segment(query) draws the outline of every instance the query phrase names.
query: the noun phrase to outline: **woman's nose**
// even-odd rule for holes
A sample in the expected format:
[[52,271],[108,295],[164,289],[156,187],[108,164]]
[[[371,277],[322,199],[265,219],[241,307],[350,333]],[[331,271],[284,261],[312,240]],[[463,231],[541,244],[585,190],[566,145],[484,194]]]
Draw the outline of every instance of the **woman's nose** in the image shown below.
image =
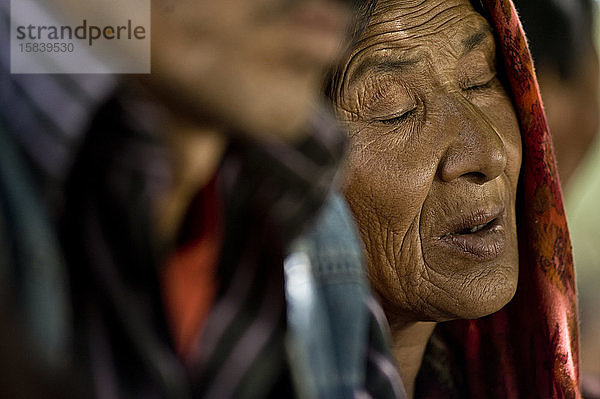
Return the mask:
[[451,93],[448,99],[450,103],[447,115],[443,129],[451,135],[451,140],[441,160],[439,167],[440,178],[444,181],[449,182],[462,177],[467,178],[479,184],[493,180],[504,172],[507,162],[507,155],[503,141],[495,128],[483,113],[460,93]]

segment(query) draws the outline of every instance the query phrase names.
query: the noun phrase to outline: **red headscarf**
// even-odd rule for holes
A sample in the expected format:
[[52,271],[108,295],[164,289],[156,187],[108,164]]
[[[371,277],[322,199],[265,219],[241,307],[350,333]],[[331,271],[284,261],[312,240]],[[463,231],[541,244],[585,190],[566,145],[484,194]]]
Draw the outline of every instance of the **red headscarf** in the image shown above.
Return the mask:
[[577,303],[571,248],[552,145],[531,58],[520,22],[511,0],[484,0],[489,13],[488,18],[495,31],[497,44],[503,60],[522,134],[523,156],[517,210],[520,258],[519,284],[515,298],[502,310],[490,316],[476,320],[451,322],[445,327],[459,344],[466,370],[466,389],[472,398],[581,398],[579,385]]

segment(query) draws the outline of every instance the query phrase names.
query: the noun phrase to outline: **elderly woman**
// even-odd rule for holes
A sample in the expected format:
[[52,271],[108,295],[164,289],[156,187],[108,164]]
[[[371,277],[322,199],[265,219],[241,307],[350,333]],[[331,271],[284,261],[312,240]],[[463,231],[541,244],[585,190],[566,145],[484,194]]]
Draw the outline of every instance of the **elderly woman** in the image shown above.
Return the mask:
[[[408,396],[463,397],[573,397],[578,395],[576,310],[570,250],[552,152],[529,55],[515,11],[509,0],[473,4],[467,0],[373,0],[366,2],[351,51],[334,78],[330,93],[340,119],[350,132],[349,175],[345,191],[363,239],[371,284],[379,295],[391,327],[394,353]],[[490,316],[483,319],[440,324],[434,333],[437,322]]]

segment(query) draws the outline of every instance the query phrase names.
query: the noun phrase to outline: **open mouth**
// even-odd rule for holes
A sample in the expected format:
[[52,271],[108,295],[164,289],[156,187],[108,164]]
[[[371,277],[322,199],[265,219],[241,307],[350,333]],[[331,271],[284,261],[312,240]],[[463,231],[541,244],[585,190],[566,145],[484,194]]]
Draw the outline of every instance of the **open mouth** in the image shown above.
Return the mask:
[[450,225],[449,232],[441,236],[439,240],[442,244],[463,256],[472,257],[481,260],[491,260],[496,258],[502,254],[504,250],[506,241],[505,228],[505,214],[504,207],[495,207],[497,208],[485,211],[481,210],[471,213],[463,213],[454,221]]
[[499,216],[487,222],[476,225],[472,227],[468,227],[450,234],[453,235],[461,235],[474,234],[482,232],[485,233],[491,231],[495,227],[499,226]]

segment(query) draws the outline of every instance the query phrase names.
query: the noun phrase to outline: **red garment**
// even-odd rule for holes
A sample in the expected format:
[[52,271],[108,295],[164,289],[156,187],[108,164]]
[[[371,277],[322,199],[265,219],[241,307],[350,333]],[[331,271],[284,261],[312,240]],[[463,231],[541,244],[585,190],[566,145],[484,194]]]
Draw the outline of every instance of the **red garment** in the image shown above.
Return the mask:
[[218,286],[216,278],[217,265],[222,237],[221,215],[216,184],[214,180],[206,186],[192,203],[191,209],[184,222],[184,231],[187,226],[190,232],[184,232],[184,237],[189,236],[170,258],[167,262],[162,279],[166,310],[169,318],[176,349],[180,357],[187,361],[192,361],[191,356],[198,352],[199,338],[204,322],[213,306]]
[[530,55],[522,28],[511,0],[486,0],[490,22],[495,31],[498,47],[503,57],[513,99],[520,123],[523,145],[523,155],[517,211],[520,257],[519,284],[515,298],[501,311],[482,319],[447,323],[448,330],[462,346],[467,379],[466,384],[471,398],[580,398],[581,394],[579,389],[577,301],[570,242],[551,140]]

